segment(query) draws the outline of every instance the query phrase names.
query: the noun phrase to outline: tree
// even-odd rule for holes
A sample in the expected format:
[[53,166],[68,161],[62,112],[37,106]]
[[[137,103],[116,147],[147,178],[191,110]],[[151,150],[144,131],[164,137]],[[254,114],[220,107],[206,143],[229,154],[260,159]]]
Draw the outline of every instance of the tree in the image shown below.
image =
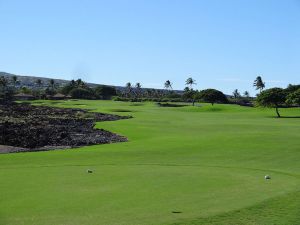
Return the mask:
[[243,97],[248,98],[250,97],[250,95],[248,91],[246,91],[243,93]]
[[129,81],[128,84],[127,82],[125,88],[126,90],[126,94],[128,98],[131,94],[132,90],[132,85]]
[[185,87],[184,90],[184,94],[183,92],[182,99],[185,101],[191,101],[193,106],[195,105],[195,101],[196,101],[198,95],[198,91],[193,91],[195,90],[188,88],[190,87]]
[[15,75],[13,75],[11,79],[12,83],[14,87],[15,89],[16,87],[16,85],[19,84],[19,81],[17,76]]
[[49,83],[49,87],[52,89],[55,89],[55,80],[54,79],[50,79]]
[[271,108],[275,108],[277,116],[280,117],[279,111],[278,109],[281,105],[285,103],[286,99],[286,94],[283,88],[273,88],[262,91],[257,97],[256,102],[259,106]]
[[37,79],[36,82],[36,83],[40,89],[41,85],[42,87],[43,81],[41,79]]
[[213,89],[208,89],[200,91],[197,98],[205,102],[208,102],[214,105],[214,103],[227,103],[228,101],[225,95],[220,91]]
[[300,106],[300,89],[297,89],[297,90],[287,95],[286,103],[289,105],[295,105]]
[[38,79],[37,78],[36,83],[39,89],[37,94],[40,99],[41,97],[41,90],[40,90],[43,83],[44,82],[40,79]]
[[28,94],[32,94],[32,90],[26,87],[21,87],[21,90],[20,88],[21,93]]
[[7,87],[8,83],[7,79],[3,76],[1,76],[0,79],[0,87],[3,88]]
[[14,92],[10,87],[9,89],[9,83],[7,79],[3,76],[1,77],[0,78],[0,101],[7,102],[11,101],[13,96]]
[[241,94],[239,93],[238,89],[235,89],[233,93],[233,95],[234,99],[238,99],[241,98]]
[[172,84],[170,80],[167,80],[164,84],[165,89],[168,90],[172,90]]
[[114,87],[104,85],[100,85],[96,87],[94,91],[97,98],[98,97],[102,97],[102,99],[109,99],[113,96],[117,95],[116,90]]
[[154,92],[153,93],[153,89],[146,89],[146,96],[147,98],[151,98]]
[[285,90],[287,94],[293,93],[294,92],[298,90],[299,88],[300,90],[300,85],[295,85],[289,84],[287,88]]
[[197,81],[195,80],[194,79],[190,77],[190,78],[187,79],[185,84],[188,86],[190,86],[188,87],[192,90],[193,85],[197,85],[196,84],[195,82]]
[[84,82],[80,79],[76,80],[75,82],[75,80],[71,80],[69,83],[62,87],[61,92],[61,93],[66,94],[64,95],[70,94],[71,91],[76,88],[87,88],[87,87]]
[[140,96],[142,91],[141,87],[142,87],[140,83],[138,81],[135,86],[136,90],[137,97],[138,96]]
[[94,91],[93,93],[92,89],[88,88],[83,88],[80,87],[72,89],[70,93],[72,97],[72,98],[81,99],[94,99]]
[[260,90],[261,93],[264,88],[265,88],[265,84],[262,80],[261,76],[258,76],[254,81],[253,86],[256,87],[256,90]]

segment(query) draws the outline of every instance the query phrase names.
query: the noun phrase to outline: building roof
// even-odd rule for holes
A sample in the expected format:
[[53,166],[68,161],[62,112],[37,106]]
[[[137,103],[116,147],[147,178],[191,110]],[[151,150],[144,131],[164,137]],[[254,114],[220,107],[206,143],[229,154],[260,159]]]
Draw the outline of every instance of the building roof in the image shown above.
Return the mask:
[[53,97],[58,98],[62,98],[66,97],[66,96],[60,93],[58,93],[52,96]]
[[17,97],[35,97],[33,95],[24,93],[20,93],[13,96]]

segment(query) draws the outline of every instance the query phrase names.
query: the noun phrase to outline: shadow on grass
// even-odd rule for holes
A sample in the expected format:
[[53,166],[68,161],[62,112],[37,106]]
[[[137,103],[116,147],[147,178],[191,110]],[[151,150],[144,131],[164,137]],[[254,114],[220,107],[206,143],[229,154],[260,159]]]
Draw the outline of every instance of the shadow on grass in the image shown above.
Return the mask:
[[283,116],[279,117],[275,116],[267,116],[267,118],[283,119],[296,119],[294,118],[298,119],[296,118],[300,119],[300,116]]
[[181,104],[167,103],[162,103],[158,102],[157,105],[161,107],[181,107],[190,106],[185,104]]
[[112,109],[109,111],[114,112],[136,112],[136,111],[125,109]]

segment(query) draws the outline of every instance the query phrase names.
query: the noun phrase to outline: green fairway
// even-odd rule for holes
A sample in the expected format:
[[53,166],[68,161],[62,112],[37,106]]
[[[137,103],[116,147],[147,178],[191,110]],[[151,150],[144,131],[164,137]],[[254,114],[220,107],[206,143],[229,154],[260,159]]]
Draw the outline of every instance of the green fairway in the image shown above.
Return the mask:
[[[0,225],[168,225],[198,225],[202,224],[227,225],[247,224],[256,225],[297,225],[300,220],[300,117],[300,108],[281,109],[281,114],[290,118],[275,118],[274,110],[245,107],[234,105],[213,105],[203,104],[194,107],[190,106],[173,108],[159,107],[153,103],[139,103],[81,100],[83,101],[36,101],[35,104],[51,105],[57,107],[74,107],[121,115],[133,115],[132,119],[109,122],[99,122],[96,126],[128,137],[129,142],[90,146],[76,149],[0,155]],[[271,176],[271,180],[263,179],[266,174]],[[93,173],[86,173],[87,169],[93,169]]]

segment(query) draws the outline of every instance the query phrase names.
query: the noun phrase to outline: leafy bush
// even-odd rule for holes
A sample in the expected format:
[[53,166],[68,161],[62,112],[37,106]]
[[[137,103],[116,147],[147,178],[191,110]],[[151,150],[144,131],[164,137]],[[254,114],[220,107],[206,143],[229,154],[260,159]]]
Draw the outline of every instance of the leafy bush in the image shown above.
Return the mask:
[[210,104],[214,105],[214,103],[227,103],[228,101],[227,97],[220,91],[219,91],[215,89],[208,89],[200,91],[197,97],[197,99],[199,99],[205,102],[212,103]]
[[73,97],[71,98],[84,99],[95,99],[95,96],[93,90],[86,88],[75,88],[71,90],[70,95]]
[[300,88],[295,91],[287,95],[286,103],[289,105],[291,105],[300,106]]
[[111,97],[117,95],[116,89],[114,87],[102,85],[97,86],[94,90],[95,94],[95,97],[105,99],[111,99]]

